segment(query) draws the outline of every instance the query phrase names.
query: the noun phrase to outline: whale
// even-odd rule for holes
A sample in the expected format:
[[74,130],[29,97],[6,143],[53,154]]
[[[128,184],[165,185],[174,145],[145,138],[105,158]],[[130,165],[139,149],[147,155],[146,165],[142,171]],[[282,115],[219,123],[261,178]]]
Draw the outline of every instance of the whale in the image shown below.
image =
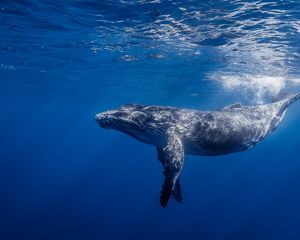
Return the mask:
[[115,109],[99,113],[95,117],[96,122],[104,129],[113,129],[127,134],[144,143],[152,145],[156,148],[158,160],[162,163],[164,179],[160,196],[160,205],[166,207],[172,195],[177,202],[182,202],[182,193],[179,177],[183,167],[185,154],[204,156],[217,156],[246,150],[255,146],[276,129],[283,118],[288,107],[293,103],[300,98],[300,93],[285,96],[278,100],[270,103],[252,106],[244,106],[239,103],[232,104],[217,110],[207,111],[164,106],[133,104],[127,104]]

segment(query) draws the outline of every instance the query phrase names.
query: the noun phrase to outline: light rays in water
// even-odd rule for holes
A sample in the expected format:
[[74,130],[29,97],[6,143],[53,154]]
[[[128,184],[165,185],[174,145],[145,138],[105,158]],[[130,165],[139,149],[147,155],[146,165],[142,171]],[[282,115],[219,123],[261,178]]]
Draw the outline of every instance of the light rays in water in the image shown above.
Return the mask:
[[[143,52],[153,50],[167,61],[170,54],[184,58],[188,61],[196,61],[204,57],[205,49],[215,49],[216,57],[220,62],[221,67],[217,65],[214,71],[208,71],[205,77],[221,85],[226,91],[238,91],[243,90],[247,95],[251,95],[254,102],[263,102],[266,96],[275,96],[281,93],[287,87],[291,85],[295,86],[299,85],[293,64],[297,58],[299,59],[300,52],[291,42],[300,35],[300,21],[293,16],[293,11],[286,7],[286,9],[277,3],[260,0],[255,2],[227,1],[221,5],[213,2],[203,3],[192,1],[188,4],[183,1],[174,3],[172,8],[166,8],[162,1],[134,1],[138,5],[148,5],[138,15],[130,14],[128,18],[110,19],[103,15],[99,18],[91,49],[95,52],[107,50],[119,52],[128,57],[119,58],[124,61],[137,60],[142,56],[135,56],[127,53],[137,48]],[[121,3],[132,7],[132,4],[122,1]]]

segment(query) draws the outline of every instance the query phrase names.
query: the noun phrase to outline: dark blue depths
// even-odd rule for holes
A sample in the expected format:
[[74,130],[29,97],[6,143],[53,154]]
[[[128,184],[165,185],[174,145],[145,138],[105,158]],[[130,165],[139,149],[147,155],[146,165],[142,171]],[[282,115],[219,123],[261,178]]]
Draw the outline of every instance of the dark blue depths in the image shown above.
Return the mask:
[[187,156],[181,178],[184,202],[179,204],[172,200],[166,209],[159,206],[159,194],[163,179],[162,170],[154,148],[117,132],[101,130],[94,121],[95,113],[127,103],[157,104],[202,109],[217,109],[227,104],[239,101],[246,105],[265,103],[285,92],[300,92],[300,9],[298,1],[233,1],[170,1],[166,0],[56,1],[0,1],[0,194],[0,239],[219,239],[289,239],[300,239],[300,159],[299,155],[300,133],[300,102],[290,107],[283,122],[277,131],[256,147],[248,151],[219,157],[197,157]]

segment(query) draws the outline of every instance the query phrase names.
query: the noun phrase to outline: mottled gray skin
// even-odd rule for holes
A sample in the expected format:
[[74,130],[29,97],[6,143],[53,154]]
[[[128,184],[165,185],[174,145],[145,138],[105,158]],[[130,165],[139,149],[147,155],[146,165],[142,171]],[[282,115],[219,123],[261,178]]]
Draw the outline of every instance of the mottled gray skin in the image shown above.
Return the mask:
[[254,146],[258,143],[275,129],[281,121],[288,106],[300,98],[300,94],[288,96],[279,101],[269,104],[254,106],[242,106],[239,104],[233,104],[217,111],[202,111],[161,106],[149,106],[133,104],[125,105],[117,109],[97,114],[96,120],[102,128],[111,128],[125,133],[145,143],[153,145],[157,147],[158,157],[164,168],[165,181],[161,195],[161,204],[165,207],[172,193],[176,200],[181,201],[181,191],[178,178],[183,165],[184,158],[184,154],[189,154],[207,156],[221,155],[245,150]]

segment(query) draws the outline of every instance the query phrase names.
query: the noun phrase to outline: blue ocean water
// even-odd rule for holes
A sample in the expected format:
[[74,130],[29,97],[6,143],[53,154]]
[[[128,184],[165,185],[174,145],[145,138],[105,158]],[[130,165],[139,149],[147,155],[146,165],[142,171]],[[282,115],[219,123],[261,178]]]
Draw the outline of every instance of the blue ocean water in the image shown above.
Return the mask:
[[203,157],[187,156],[181,178],[184,199],[181,205],[172,199],[167,208],[162,208],[158,202],[163,178],[161,166],[157,159],[155,149],[118,132],[101,130],[94,120],[96,113],[127,103],[158,104],[199,109],[216,109],[231,103],[240,102],[246,105],[266,103],[283,94],[300,92],[300,2],[296,0],[207,0],[130,0],[73,1],[1,0],[0,5],[0,106],[0,239],[52,239],[218,239],[261,239],[265,240],[300,239],[300,159],[299,155],[300,129],[300,102],[290,107],[282,124],[274,133],[256,147],[245,152],[216,157]]

